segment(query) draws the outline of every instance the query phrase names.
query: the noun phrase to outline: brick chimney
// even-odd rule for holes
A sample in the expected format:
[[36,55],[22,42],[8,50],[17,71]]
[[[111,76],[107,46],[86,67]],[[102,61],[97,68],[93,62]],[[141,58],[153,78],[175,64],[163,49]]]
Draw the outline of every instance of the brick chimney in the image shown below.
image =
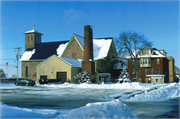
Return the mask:
[[93,56],[93,37],[92,26],[88,25],[87,25],[85,26],[84,27],[84,59],[82,63],[82,69],[85,70],[89,71],[91,75],[94,75],[95,73],[95,64]]

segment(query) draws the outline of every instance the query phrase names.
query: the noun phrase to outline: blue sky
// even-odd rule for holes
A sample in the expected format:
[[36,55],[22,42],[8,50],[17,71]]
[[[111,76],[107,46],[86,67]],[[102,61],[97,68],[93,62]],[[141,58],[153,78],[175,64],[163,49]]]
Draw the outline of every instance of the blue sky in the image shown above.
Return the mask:
[[44,34],[42,37],[42,42],[60,41],[65,40],[70,40],[73,33],[83,36],[84,32],[84,25],[93,25],[93,38],[102,37],[112,37],[117,38],[121,32],[126,31],[135,31],[146,36],[148,40],[154,43],[153,47],[159,49],[163,49],[167,52],[167,56],[173,56],[175,59],[175,65],[180,67],[180,63],[179,58],[180,54],[179,29],[179,1],[112,1],[66,1],[56,1],[52,2],[48,1],[8,1],[1,1],[1,38],[0,45],[1,49],[0,54],[0,66],[6,73],[7,71],[5,64],[9,61],[9,67],[8,71],[9,75],[16,74],[16,67],[15,69],[16,61],[14,47],[23,47],[19,54],[23,55],[25,44],[25,36],[23,33],[32,29],[33,28],[32,24],[35,23],[35,30]]

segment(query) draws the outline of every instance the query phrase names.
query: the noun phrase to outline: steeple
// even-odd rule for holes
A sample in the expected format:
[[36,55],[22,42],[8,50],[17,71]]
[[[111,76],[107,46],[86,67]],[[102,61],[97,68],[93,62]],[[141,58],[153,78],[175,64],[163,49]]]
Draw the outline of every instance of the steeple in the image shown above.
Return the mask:
[[33,29],[29,31],[25,32],[24,31],[25,37],[25,50],[27,50],[29,48],[34,48],[37,44],[41,43],[41,35],[43,35],[43,34],[37,31],[36,31],[34,27],[36,26],[33,24]]
[[33,23],[33,29],[34,31],[34,26],[35,26]]

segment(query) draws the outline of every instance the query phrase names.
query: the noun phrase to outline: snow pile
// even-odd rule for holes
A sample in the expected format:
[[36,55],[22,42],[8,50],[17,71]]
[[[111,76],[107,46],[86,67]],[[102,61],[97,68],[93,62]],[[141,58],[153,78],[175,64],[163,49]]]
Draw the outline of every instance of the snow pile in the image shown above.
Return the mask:
[[127,118],[135,118],[135,117],[131,112],[130,108],[125,104],[121,102],[118,100],[112,100],[114,101],[106,102],[90,103],[89,102],[86,106],[82,107],[72,110],[66,114],[61,115],[57,116],[57,119],[64,118],[118,118],[122,119]]
[[60,44],[56,51],[57,51],[57,54],[60,58],[61,56],[64,51],[64,50],[66,47],[68,43],[68,42],[64,44]]
[[59,114],[57,111],[58,110],[42,109],[36,109],[22,108],[13,106],[9,106],[1,102],[0,103],[0,108],[1,106],[0,110],[1,108],[0,118],[49,118],[54,117]]
[[180,92],[179,94],[180,88],[180,84],[178,83],[171,83],[171,84],[164,86],[159,87],[161,88],[155,89],[149,92],[145,91],[145,92],[141,94],[137,94],[133,97],[130,98],[124,101],[159,101],[175,98],[180,97]]
[[23,55],[20,59],[19,61],[25,61],[30,59],[35,52],[35,49],[31,50],[33,51],[25,51]]
[[107,57],[108,52],[112,41],[111,39],[96,39],[98,40],[94,39],[93,40],[93,47],[94,55],[93,53],[94,57],[94,60],[102,59],[106,57]]
[[78,87],[76,88],[88,88],[103,89],[135,89],[136,90],[149,89],[149,87],[146,88],[145,86],[141,85],[141,83],[137,82],[127,83],[129,82],[125,83],[120,84],[122,83],[110,84],[100,84],[102,85],[98,84],[88,84],[84,83],[76,86]]

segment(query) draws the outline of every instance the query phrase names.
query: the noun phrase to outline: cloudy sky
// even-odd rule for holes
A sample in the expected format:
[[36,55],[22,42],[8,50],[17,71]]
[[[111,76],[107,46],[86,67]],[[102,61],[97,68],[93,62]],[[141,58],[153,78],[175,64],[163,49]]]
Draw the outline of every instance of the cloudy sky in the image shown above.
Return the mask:
[[16,60],[15,56],[17,52],[14,51],[13,47],[23,47],[19,54],[23,54],[25,45],[25,36],[23,33],[27,31],[32,30],[33,26],[31,25],[35,24],[35,30],[44,34],[42,37],[42,42],[60,41],[65,40],[70,40],[71,36],[75,33],[83,36],[84,32],[83,29],[85,25],[93,25],[93,38],[104,37],[112,37],[117,38],[121,32],[126,31],[135,31],[141,34],[144,34],[148,40],[153,42],[153,47],[159,49],[163,49],[167,52],[167,56],[173,56],[175,59],[175,65],[180,67],[180,63],[179,59],[180,53],[179,45],[180,47],[179,38],[179,1],[136,1],[69,1],[55,1],[51,2],[46,0],[47,1],[1,1],[1,38],[0,45],[1,49],[0,54],[0,67],[7,73],[6,62],[10,63],[8,70],[9,76],[16,74],[16,70],[15,66],[16,64]]

